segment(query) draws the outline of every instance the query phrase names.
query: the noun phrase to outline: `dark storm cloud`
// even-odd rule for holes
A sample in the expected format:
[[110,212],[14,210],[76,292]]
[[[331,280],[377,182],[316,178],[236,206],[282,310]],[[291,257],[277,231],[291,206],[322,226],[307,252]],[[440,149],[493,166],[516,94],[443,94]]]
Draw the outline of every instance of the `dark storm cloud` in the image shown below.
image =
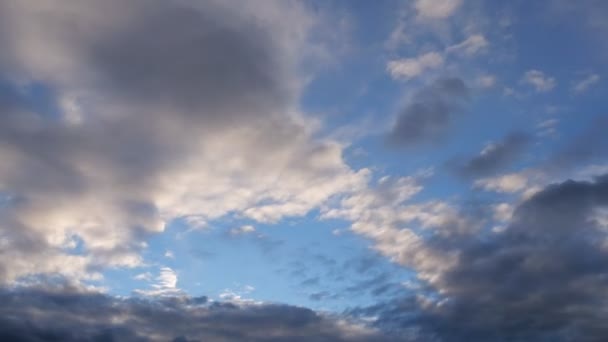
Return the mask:
[[414,295],[350,312],[366,316],[372,315],[380,317],[378,324],[388,330],[416,330],[424,340],[455,341],[604,341],[608,339],[608,313],[605,309],[608,304],[608,240],[607,228],[608,192],[608,174],[592,182],[572,181],[551,185],[523,203],[516,209],[512,222],[503,233],[489,233],[474,237],[438,237],[429,242],[429,248],[458,252],[458,263],[439,274],[431,287],[417,291],[416,295],[426,294],[431,298],[438,298],[442,304],[423,304]]
[[530,135],[520,132],[512,132],[506,136],[500,141],[486,147],[480,154],[465,161],[454,160],[448,163],[451,167],[455,168],[456,172],[463,177],[479,177],[491,175],[496,173],[502,171],[517,159],[523,153],[525,149],[530,143],[532,139]]
[[462,105],[468,100],[469,91],[464,82],[458,78],[443,78],[435,81],[431,84],[418,91],[412,98],[410,102],[399,114],[388,136],[389,142],[398,146],[408,146],[421,143],[432,142],[441,137],[455,114],[460,110]]
[[270,304],[241,306],[227,303],[201,301],[196,298],[138,299],[120,299],[100,294],[83,293],[67,289],[56,290],[20,289],[0,291],[0,301],[4,304],[0,308],[0,340],[17,342],[52,341],[204,341],[212,342],[227,341],[275,342],[284,341],[376,341],[383,339],[380,335],[353,334],[346,325],[340,324],[333,318],[322,316],[308,309],[293,306]]

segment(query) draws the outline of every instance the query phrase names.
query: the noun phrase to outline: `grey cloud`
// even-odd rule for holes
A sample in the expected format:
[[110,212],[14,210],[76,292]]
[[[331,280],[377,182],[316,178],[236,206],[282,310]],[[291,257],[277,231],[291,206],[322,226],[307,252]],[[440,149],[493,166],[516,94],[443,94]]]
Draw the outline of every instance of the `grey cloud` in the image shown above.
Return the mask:
[[399,114],[388,136],[389,142],[398,146],[409,146],[422,143],[432,142],[442,137],[454,116],[468,99],[469,95],[469,91],[464,82],[458,78],[443,78],[435,81],[431,84],[418,91],[412,98],[410,102]]
[[370,331],[365,333],[344,323],[338,323],[338,319],[321,315],[309,309],[277,304],[239,305],[228,303],[199,301],[185,297],[160,300],[145,298],[121,299],[100,294],[81,292],[68,289],[52,290],[20,288],[0,291],[0,298],[3,304],[0,313],[0,339],[8,341],[170,341],[207,341],[211,342],[230,341],[274,342],[283,341],[370,341],[385,340],[382,336]]
[[467,160],[462,162],[455,160],[448,163],[453,165],[458,173],[465,177],[476,177],[492,175],[503,170],[516,160],[530,143],[532,139],[530,135],[520,132],[512,132],[504,137],[501,141],[488,145],[480,154]]
[[[265,6],[283,6],[281,2],[229,6],[216,1],[170,2],[157,0],[44,2],[26,1],[0,1],[0,144],[2,193],[11,198],[9,205],[1,205],[0,231],[11,248],[0,251],[3,260],[20,260],[0,266],[0,282],[15,280],[25,272],[44,273],[68,272],[78,278],[103,265],[132,266],[138,263],[142,242],[149,234],[158,233],[171,219],[186,218],[198,223],[241,211],[255,219],[277,220],[286,215],[302,215],[334,193],[350,188],[347,179],[359,179],[342,161],[339,145],[312,137],[312,124],[292,113],[292,106],[298,94],[295,84],[298,60],[293,52],[307,37],[299,22],[308,20],[308,12],[294,4],[270,11]],[[64,252],[72,237],[82,240],[84,254]],[[276,243],[265,239],[263,248],[270,251]],[[305,198],[298,186],[313,193]],[[277,198],[268,198],[270,185]],[[285,18],[296,18],[283,28]]]
[[565,172],[586,163],[601,162],[608,158],[608,135],[605,133],[608,126],[608,115],[602,115],[594,118],[588,126],[584,128],[572,139],[559,149],[550,158],[544,167],[548,172]]
[[419,297],[404,295],[400,298],[366,308],[355,309],[350,314],[379,317],[378,324],[388,330],[405,331],[416,331],[420,340],[457,341],[603,341],[608,338],[606,300],[608,293],[608,254],[605,216],[598,216],[608,208],[608,174],[591,182],[571,180],[549,186],[517,207],[513,220],[503,233],[488,232],[473,236],[434,237],[428,240],[427,248],[442,252],[457,252],[456,263],[437,274],[432,283],[416,291],[417,296],[425,296],[429,302],[420,302]]

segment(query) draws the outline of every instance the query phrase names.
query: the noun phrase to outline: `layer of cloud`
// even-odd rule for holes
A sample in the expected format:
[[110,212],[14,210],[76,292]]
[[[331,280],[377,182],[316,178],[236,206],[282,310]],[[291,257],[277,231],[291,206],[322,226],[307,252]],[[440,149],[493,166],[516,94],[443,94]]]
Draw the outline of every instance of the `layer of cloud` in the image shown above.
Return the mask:
[[209,302],[206,297],[168,297],[161,299],[122,299],[95,293],[76,291],[72,289],[51,290],[19,289],[0,291],[0,299],[3,304],[0,310],[0,339],[4,341],[137,341],[207,341],[211,342],[248,341],[256,342],[287,341],[368,341],[389,340],[361,324],[348,321],[339,317],[328,317],[308,309],[292,306],[273,304],[256,304]]

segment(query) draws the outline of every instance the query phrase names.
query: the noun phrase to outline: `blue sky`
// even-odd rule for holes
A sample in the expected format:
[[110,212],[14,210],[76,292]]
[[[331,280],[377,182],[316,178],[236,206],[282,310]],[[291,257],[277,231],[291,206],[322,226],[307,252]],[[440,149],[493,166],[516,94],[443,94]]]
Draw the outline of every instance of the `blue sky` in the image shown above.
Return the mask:
[[[22,307],[37,306],[61,292],[71,296],[97,296],[85,310],[115,305],[153,325],[157,314],[133,313],[147,305],[180,305],[186,326],[192,317],[211,317],[228,304],[244,315],[264,313],[260,331],[229,322],[226,329],[241,337],[221,337],[207,328],[153,333],[144,326],[107,324],[117,340],[271,340],[264,324],[283,326],[275,307],[312,311],[329,340],[416,341],[603,340],[608,334],[602,324],[608,317],[600,304],[608,290],[608,214],[606,179],[608,172],[608,83],[608,7],[603,1],[492,1],[474,0],[221,2],[217,1],[22,1],[0,0],[0,239],[0,295],[9,297],[35,290],[39,302],[19,302]],[[297,325],[294,332],[279,329],[278,340],[324,340]],[[0,333],[22,335],[16,327],[0,320]],[[190,299],[206,297],[204,306],[193,309]],[[26,310],[11,315],[29,320]],[[54,314],[75,310],[67,304]]]

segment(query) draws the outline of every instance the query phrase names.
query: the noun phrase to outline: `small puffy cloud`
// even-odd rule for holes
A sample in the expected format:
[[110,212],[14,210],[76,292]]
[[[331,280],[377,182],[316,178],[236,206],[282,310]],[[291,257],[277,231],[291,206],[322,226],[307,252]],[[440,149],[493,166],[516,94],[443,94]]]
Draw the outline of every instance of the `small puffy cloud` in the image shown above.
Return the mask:
[[537,70],[530,70],[526,72],[522,78],[522,82],[527,84],[533,87],[538,92],[547,92],[552,90],[557,84],[556,79],[545,74],[541,71]]
[[482,75],[476,78],[475,82],[479,88],[491,88],[497,83],[497,79],[496,76],[489,74],[485,74],[487,75]]
[[586,77],[582,79],[575,83],[572,87],[572,91],[577,94],[580,94],[585,92],[600,81],[600,76],[597,74],[591,74]]
[[448,47],[446,51],[450,53],[455,53],[462,54],[468,56],[472,56],[486,49],[489,44],[485,37],[480,34],[475,34],[470,36],[462,42]]
[[396,79],[403,79],[408,80],[417,77],[430,70],[436,69],[442,66],[444,62],[444,59],[442,55],[436,52],[430,52],[413,58],[407,58],[389,61],[387,65],[387,70],[392,77]]
[[236,228],[232,228],[229,233],[230,233],[231,236],[237,236],[249,234],[253,233],[257,230],[251,225],[246,225]]
[[389,142],[397,146],[409,146],[422,143],[432,142],[439,138],[441,138],[447,128],[455,115],[468,100],[469,90],[462,80],[458,78],[443,78],[437,80],[418,91],[411,99],[402,111],[398,115],[388,137]]
[[[151,284],[152,289],[140,289],[135,291],[136,293],[145,295],[150,296],[171,296],[178,295],[182,294],[182,290],[177,287],[178,277],[177,273],[169,267],[161,267],[158,275],[155,279],[155,282]],[[135,279],[139,280],[149,280],[148,274],[144,274]]]
[[432,19],[444,19],[453,15],[463,3],[463,0],[415,0],[414,6],[418,13],[421,18]]
[[474,188],[480,188],[487,191],[492,191],[506,193],[514,193],[519,192],[525,190],[528,186],[528,176],[523,173],[513,173],[509,174],[493,177],[479,179],[474,182]]

